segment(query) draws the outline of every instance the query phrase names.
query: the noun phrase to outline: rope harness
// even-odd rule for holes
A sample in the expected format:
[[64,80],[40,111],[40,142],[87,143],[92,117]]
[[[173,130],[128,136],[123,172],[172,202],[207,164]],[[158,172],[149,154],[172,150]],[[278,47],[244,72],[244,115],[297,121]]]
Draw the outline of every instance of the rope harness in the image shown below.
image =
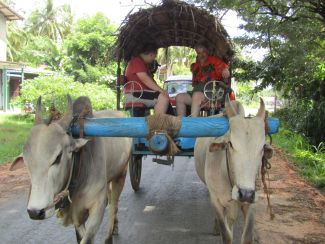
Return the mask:
[[173,139],[177,134],[179,130],[181,127],[181,117],[168,115],[164,114],[154,114],[156,115],[151,115],[146,118],[149,130],[149,133],[147,137],[148,142],[152,137],[154,135],[157,133],[162,133],[166,135],[168,142],[168,146],[166,150],[162,152],[158,152],[150,148],[150,150],[157,154],[162,155],[174,156],[176,154],[180,151]]
[[71,204],[72,202],[72,201],[70,197],[69,187],[72,177],[74,165],[74,154],[72,154],[72,164],[70,168],[69,178],[64,189],[60,192],[54,197],[53,203],[50,204],[44,209],[45,211],[50,209],[54,207],[60,202],[62,201],[67,197],[68,200]]
[[229,143],[225,143],[226,160],[227,171],[229,182],[231,186],[232,189],[234,185],[231,179],[230,172],[229,157],[229,144],[231,147],[231,142],[227,142]]
[[[264,193],[266,194],[267,198],[268,208],[270,216],[270,219],[273,220],[275,216],[273,212],[270,200],[270,195],[269,188],[266,182],[265,176],[267,173],[267,176],[269,184],[270,186],[269,172],[267,171],[271,169],[271,165],[268,160],[265,156],[264,154],[262,158],[261,174],[261,178],[262,180]],[[266,146],[265,144],[264,148]],[[271,136],[270,137],[271,139]]]

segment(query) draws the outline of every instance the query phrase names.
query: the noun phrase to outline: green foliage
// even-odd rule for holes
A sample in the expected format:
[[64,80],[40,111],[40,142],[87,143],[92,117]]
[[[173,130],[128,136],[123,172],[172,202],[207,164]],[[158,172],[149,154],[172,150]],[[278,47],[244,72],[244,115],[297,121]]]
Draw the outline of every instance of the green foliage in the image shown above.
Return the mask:
[[191,64],[195,62],[196,56],[195,50],[191,48],[178,46],[173,46],[165,49],[162,48],[158,50],[158,52],[157,59],[160,64],[165,64],[167,67],[167,72],[166,77],[162,78],[164,79],[168,78],[167,77],[167,76],[176,75],[191,75],[190,66]]
[[116,27],[112,25],[108,19],[101,13],[98,13],[94,16],[88,17],[78,20],[72,33],[68,38],[64,40],[64,45],[66,52],[66,57],[63,63],[63,67],[66,72],[74,76],[76,81],[84,82],[89,82],[109,83],[112,88],[114,87],[113,80],[106,76],[115,72],[117,67],[113,55],[113,50],[114,48]]
[[2,164],[12,160],[22,152],[22,148],[24,143],[25,142],[31,128],[34,120],[33,116],[28,115],[24,116],[20,115],[0,115],[0,146],[1,144],[0,151],[0,164]]
[[289,130],[283,129],[281,127],[279,133],[273,135],[273,140],[274,144],[278,145],[285,153],[294,163],[297,167],[299,171],[305,178],[316,186],[324,190],[325,190],[325,155],[324,148],[323,144],[318,146],[320,150],[316,151],[313,150],[313,146],[309,144],[307,139],[300,135]]
[[48,65],[53,70],[59,70],[61,61],[63,55],[61,51],[61,44],[63,39],[70,33],[72,24],[72,17],[71,10],[69,5],[65,5],[54,7],[52,0],[46,0],[44,3],[44,7],[34,10],[23,24],[23,26],[18,26],[16,22],[10,22],[8,25],[8,49],[7,54],[10,61],[23,62],[33,66]]
[[52,69],[50,70],[59,70],[63,55],[60,49],[59,45],[52,40],[47,37],[41,36],[31,36],[22,50],[20,50],[19,59],[32,64],[36,66],[46,65]]
[[325,6],[324,1],[312,0],[261,0],[251,1],[241,0],[237,1],[217,0],[201,0],[193,2],[200,2],[207,8],[212,10],[220,19],[225,11],[230,10],[236,11],[245,23],[239,27],[246,31],[245,35],[235,39],[236,46],[238,50],[245,47],[267,49],[268,53],[261,62],[255,62],[238,57],[233,62],[234,76],[241,82],[259,81],[256,91],[272,85],[283,97],[288,99],[289,107],[283,111],[283,120],[287,121],[290,128],[306,136],[313,145],[318,145],[325,140],[325,73],[325,24]]
[[306,101],[292,102],[286,107],[277,111],[274,116],[279,117],[282,122],[283,120],[287,127],[293,130],[302,134],[308,138],[311,144],[313,144],[317,149],[319,145],[325,141],[325,101],[323,100],[318,102],[309,100],[304,100]]
[[115,108],[116,101],[116,97],[114,93],[108,88],[104,85],[100,85],[93,83],[88,83],[84,84],[77,82],[73,81],[73,78],[61,75],[54,75],[50,76],[41,76],[31,80],[25,80],[22,85],[21,92],[21,96],[16,99],[14,103],[18,104],[23,105],[27,102],[32,102],[35,108],[38,97],[42,95],[42,102],[44,107],[48,109],[53,103],[60,111],[65,111],[66,107],[66,95],[70,94],[72,97],[74,99],[80,96],[88,96],[92,103],[94,110],[108,109],[108,108],[112,109]]
[[21,55],[21,51],[25,49],[24,48],[26,44],[28,39],[28,35],[26,31],[22,28],[18,27],[17,22],[12,21],[8,23],[7,24],[7,30],[8,28],[7,35],[7,43],[8,47],[7,50],[7,54],[8,60],[13,61],[20,61],[24,60]]
[[[246,22],[240,27],[248,33],[234,40],[239,47],[264,48],[270,51],[263,61],[254,63],[244,60],[234,61],[234,69],[239,68],[244,70],[240,79],[244,81],[255,80],[261,80],[260,84],[261,88],[266,87],[271,84],[277,89],[282,90],[284,95],[292,97],[304,97],[309,98],[319,83],[318,69],[319,65],[324,64],[324,58],[325,46],[324,44],[325,32],[321,31],[324,26],[325,14],[325,5],[315,0],[301,1],[303,0],[266,0],[246,1],[242,0],[238,1],[215,0],[195,1],[199,2],[212,11],[221,18],[223,13],[228,10],[234,10]],[[296,94],[295,89],[298,86],[303,86],[305,92],[302,94]],[[236,77],[236,69],[234,73]]]
[[70,5],[65,4],[54,8],[53,0],[45,0],[45,5],[40,8],[34,10],[28,18],[26,24],[29,32],[34,36],[39,36],[37,35],[45,36],[56,42],[60,42],[63,38],[69,34],[71,30],[72,20],[72,15]]

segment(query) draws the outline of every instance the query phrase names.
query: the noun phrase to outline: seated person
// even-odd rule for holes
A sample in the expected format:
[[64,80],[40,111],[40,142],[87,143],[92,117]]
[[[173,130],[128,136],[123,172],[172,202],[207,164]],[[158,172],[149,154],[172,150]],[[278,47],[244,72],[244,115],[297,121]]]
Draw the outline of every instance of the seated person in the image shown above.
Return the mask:
[[193,118],[199,116],[201,103],[206,99],[203,92],[204,86],[208,81],[215,80],[225,80],[230,77],[230,73],[228,67],[228,65],[219,58],[209,55],[207,47],[203,42],[195,45],[195,50],[197,54],[197,58],[195,63],[191,65],[191,69],[193,76],[192,80],[193,92],[192,96],[187,93],[181,93],[176,96],[176,108],[178,116],[186,116],[186,105],[191,105],[191,114]]
[[133,81],[137,82],[139,84],[128,84],[127,85],[126,89],[130,90],[132,87],[134,85],[135,89],[140,85],[143,90],[142,96],[141,93],[141,90],[137,91],[133,91],[133,94],[129,93],[125,94],[125,101],[128,102],[136,101],[144,104],[148,107],[154,107],[155,113],[166,113],[169,105],[169,97],[167,92],[158,86],[154,80],[149,68],[149,64],[155,60],[157,53],[157,48],[152,45],[147,45],[142,52],[137,56],[131,58],[127,65],[125,74],[128,82]]

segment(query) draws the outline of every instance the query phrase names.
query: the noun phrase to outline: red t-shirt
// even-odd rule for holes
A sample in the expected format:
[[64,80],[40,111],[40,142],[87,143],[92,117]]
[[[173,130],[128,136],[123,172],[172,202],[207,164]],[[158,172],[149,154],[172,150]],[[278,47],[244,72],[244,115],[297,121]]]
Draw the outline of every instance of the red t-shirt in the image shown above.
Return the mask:
[[193,74],[192,82],[193,84],[198,83],[205,83],[212,80],[223,80],[222,74],[222,70],[229,67],[228,66],[224,61],[223,61],[219,58],[212,56],[208,56],[207,60],[202,64],[198,61],[192,65],[191,70]]
[[[128,82],[133,81],[140,83],[140,84],[144,90],[151,90],[144,84],[141,81],[137,75],[137,73],[144,72],[146,72],[150,77],[150,72],[148,66],[141,57],[132,57],[130,61],[128,63],[126,68],[126,72],[125,74]],[[140,89],[136,83],[134,84],[131,83],[125,87],[126,90],[131,89],[132,84],[134,86],[133,89],[136,90],[140,90]]]

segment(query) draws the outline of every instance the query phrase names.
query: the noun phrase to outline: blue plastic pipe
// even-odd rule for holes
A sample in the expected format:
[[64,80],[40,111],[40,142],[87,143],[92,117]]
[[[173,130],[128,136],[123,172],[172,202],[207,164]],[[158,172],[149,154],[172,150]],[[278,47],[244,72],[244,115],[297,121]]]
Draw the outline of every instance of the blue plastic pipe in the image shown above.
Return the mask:
[[[90,118],[85,120],[84,131],[84,136],[95,137],[145,137],[148,135],[149,131],[146,121],[144,117],[132,117],[130,118]],[[229,123],[226,117],[185,117],[181,120],[182,125],[176,137],[218,137],[223,135],[229,130]],[[276,118],[268,118],[269,133],[272,134],[278,132],[279,124],[279,120]],[[72,135],[78,137],[79,135],[79,126],[77,123],[71,126]]]

